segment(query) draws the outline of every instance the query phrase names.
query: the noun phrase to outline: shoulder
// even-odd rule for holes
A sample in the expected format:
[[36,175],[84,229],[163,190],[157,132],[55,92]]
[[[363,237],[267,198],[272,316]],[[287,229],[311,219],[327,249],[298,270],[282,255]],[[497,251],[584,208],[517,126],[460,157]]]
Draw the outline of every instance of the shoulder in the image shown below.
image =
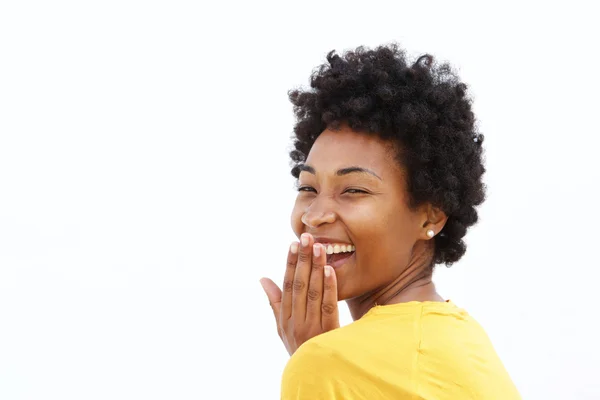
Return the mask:
[[448,355],[449,357],[461,359],[463,357],[456,357],[455,351],[461,352],[473,348],[477,348],[477,352],[481,354],[482,349],[489,349],[491,344],[485,331],[475,319],[463,309],[453,305],[443,312],[439,309],[433,308],[425,309],[421,319],[421,343],[436,350],[435,353],[439,355]]
[[478,359],[493,357],[493,349],[486,333],[480,325],[463,309],[452,305],[444,310],[435,307],[425,308],[420,323],[420,351],[422,355],[421,360],[424,362],[433,358],[443,364],[452,365],[452,370],[456,372],[466,369],[472,369],[473,358]]
[[331,370],[331,364],[335,364],[344,352],[345,344],[352,334],[346,326],[317,336],[302,344],[291,357],[288,362],[284,371],[284,378],[300,374],[305,376],[316,375],[323,377]]
[[356,373],[352,368],[353,362],[347,362],[353,358],[352,352],[347,345],[348,341],[353,339],[352,329],[344,327],[317,336],[301,345],[288,361],[283,373],[281,386],[282,394],[281,398],[286,400],[290,399],[326,399],[343,398],[340,391],[352,390],[352,380]]
[[436,385],[432,385],[433,377],[444,377],[443,392],[458,397],[464,393],[469,393],[475,398],[495,399],[500,396],[504,399],[520,398],[517,391],[485,331],[477,321],[462,309],[457,308],[448,313],[438,314],[432,311],[424,314],[421,326],[420,356],[418,365],[419,371],[420,386],[432,396],[438,398],[443,394],[434,392],[440,388]]
[[329,356],[335,351],[313,341],[308,341],[302,345],[297,350],[290,358],[284,370],[281,385],[281,399],[286,400],[309,399],[322,399],[331,398],[330,393],[333,392],[331,378],[332,368],[331,364],[333,359]]
[[408,393],[410,389],[410,373],[417,351],[417,345],[411,324],[390,323],[388,319],[369,318],[365,320],[359,320],[341,328],[316,336],[299,347],[289,360],[284,370],[282,381],[282,399],[288,400],[305,399],[326,399],[369,398],[374,390],[382,393],[387,390],[391,395],[378,398],[397,398],[399,393]]
[[419,339],[418,331],[414,327],[414,322],[420,318],[420,312],[411,312],[398,315],[371,315],[342,327],[317,336],[304,343],[290,358],[284,372],[284,379],[298,375],[318,375],[322,378],[327,378],[331,373],[336,376],[349,370],[364,370],[365,366],[391,364],[385,360],[393,360],[392,364],[399,365],[402,370],[407,369],[418,351]]

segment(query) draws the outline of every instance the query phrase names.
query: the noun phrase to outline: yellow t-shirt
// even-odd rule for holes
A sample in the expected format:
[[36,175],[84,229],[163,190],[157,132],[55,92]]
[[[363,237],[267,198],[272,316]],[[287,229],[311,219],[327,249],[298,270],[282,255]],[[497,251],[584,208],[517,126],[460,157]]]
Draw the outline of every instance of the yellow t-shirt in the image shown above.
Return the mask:
[[458,399],[512,400],[521,398],[483,329],[467,312],[450,302],[410,302],[374,307],[360,319],[346,326],[317,336],[306,342],[292,355],[283,373],[281,400],[336,400],[423,399],[429,400]]

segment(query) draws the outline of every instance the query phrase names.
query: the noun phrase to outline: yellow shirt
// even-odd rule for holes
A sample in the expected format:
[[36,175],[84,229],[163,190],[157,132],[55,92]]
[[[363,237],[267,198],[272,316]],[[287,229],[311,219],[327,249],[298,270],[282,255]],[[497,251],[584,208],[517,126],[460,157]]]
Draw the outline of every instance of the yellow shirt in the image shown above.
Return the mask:
[[292,355],[283,373],[281,400],[336,400],[423,399],[429,400],[458,399],[512,400],[521,398],[483,329],[472,317],[451,302],[411,302],[375,307],[358,320],[346,326],[317,336],[306,342]]

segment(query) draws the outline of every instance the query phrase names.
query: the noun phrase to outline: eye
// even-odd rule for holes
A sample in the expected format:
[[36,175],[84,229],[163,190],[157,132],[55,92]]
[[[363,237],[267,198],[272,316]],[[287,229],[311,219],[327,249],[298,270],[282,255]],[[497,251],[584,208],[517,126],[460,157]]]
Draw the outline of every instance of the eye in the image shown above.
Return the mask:
[[368,194],[368,192],[364,190],[355,188],[349,188],[345,190],[344,193],[355,194]]
[[316,193],[316,189],[310,186],[302,185],[304,186],[300,186],[297,188],[298,192],[312,192]]

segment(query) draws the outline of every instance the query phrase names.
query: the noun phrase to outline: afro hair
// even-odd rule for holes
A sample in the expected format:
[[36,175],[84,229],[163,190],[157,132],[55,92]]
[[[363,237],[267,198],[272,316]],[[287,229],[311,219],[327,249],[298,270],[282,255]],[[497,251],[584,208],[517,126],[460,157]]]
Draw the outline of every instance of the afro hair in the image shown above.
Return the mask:
[[465,84],[461,82],[448,64],[435,65],[432,55],[423,55],[410,65],[404,52],[396,43],[371,49],[362,46],[339,55],[334,50],[328,53],[326,62],[314,71],[310,79],[310,90],[298,89],[288,92],[296,118],[294,129],[294,149],[289,153],[293,164],[292,174],[297,178],[310,150],[318,136],[327,128],[336,129],[345,124],[355,131],[373,134],[392,142],[397,150],[397,161],[406,170],[410,208],[429,202],[444,211],[448,217],[447,223],[435,239],[434,263],[450,266],[464,255],[466,246],[463,240],[468,228],[477,222],[478,216],[476,209],[485,199],[485,187],[482,181],[484,172],[482,143],[485,137],[476,130],[475,119]]

